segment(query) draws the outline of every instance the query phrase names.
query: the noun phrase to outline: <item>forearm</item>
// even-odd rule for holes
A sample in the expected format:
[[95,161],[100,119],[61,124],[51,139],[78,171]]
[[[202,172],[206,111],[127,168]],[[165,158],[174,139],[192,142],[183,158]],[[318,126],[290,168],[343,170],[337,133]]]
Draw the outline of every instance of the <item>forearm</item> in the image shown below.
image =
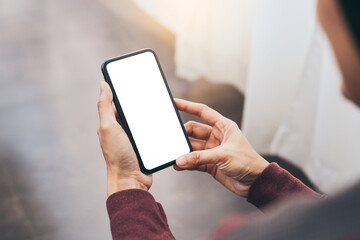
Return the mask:
[[146,191],[135,189],[129,189],[112,194],[107,201],[107,208],[109,216],[112,236],[114,240],[121,239],[158,239],[160,240],[175,239],[172,234],[167,223],[166,216],[160,204],[156,202],[151,194]]
[[255,181],[249,190],[248,195],[247,201],[253,204],[258,208],[262,208],[277,200],[281,198],[287,197],[293,194],[297,194],[306,195],[316,198],[321,198],[322,195],[312,190],[304,184],[298,179],[293,176],[287,171],[278,166],[276,163],[271,163]]
[[147,191],[149,190],[149,186],[146,185],[133,177],[131,178],[122,178],[115,176],[108,169],[107,184],[107,195],[108,197],[117,192],[130,189],[138,189],[142,190]]

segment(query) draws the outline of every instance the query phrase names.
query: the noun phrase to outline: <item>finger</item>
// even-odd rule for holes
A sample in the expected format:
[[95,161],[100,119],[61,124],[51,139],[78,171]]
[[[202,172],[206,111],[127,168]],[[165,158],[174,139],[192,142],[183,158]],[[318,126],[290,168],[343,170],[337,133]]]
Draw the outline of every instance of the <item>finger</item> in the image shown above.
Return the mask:
[[177,159],[176,160],[176,165],[181,168],[186,169],[206,164],[216,164],[220,162],[222,158],[222,157],[219,152],[220,147],[216,147],[211,149],[206,150],[194,151],[188,154],[182,156]]
[[180,99],[174,99],[177,106],[178,110],[197,116],[205,123],[211,126],[215,125],[215,123],[219,121],[224,120],[224,117],[219,113],[207,106],[203,104],[197,103],[192,102]]
[[203,150],[205,149],[206,142],[205,141],[192,138],[189,138],[190,142],[192,146],[192,148],[194,151]]
[[189,137],[193,137],[198,139],[207,140],[210,136],[212,131],[212,127],[208,125],[200,123],[193,121],[188,121],[184,126]]
[[207,168],[206,169],[206,165],[194,166],[186,168],[180,168],[179,166],[175,165],[173,165],[174,170],[178,171],[191,170],[197,171],[206,172]]
[[117,112],[116,108],[114,104],[112,104],[112,109],[113,107],[114,114],[116,118],[117,119],[121,119],[119,117],[118,110]]
[[116,120],[113,109],[112,104],[113,96],[111,90],[109,86],[106,82],[102,81],[100,84],[100,95],[98,99],[98,104],[97,102],[99,116],[100,120],[100,125]]
[[124,128],[124,126],[119,115],[117,110],[114,104],[113,105],[113,109],[115,117],[116,117],[116,121]]
[[173,165],[173,168],[177,171],[182,171],[186,169],[182,169],[177,166],[178,165]]

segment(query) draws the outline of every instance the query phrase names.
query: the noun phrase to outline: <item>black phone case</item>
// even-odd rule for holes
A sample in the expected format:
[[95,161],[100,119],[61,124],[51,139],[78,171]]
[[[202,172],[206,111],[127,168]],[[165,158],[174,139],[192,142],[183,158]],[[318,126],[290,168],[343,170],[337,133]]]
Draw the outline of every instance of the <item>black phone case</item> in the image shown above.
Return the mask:
[[113,93],[113,100],[121,121],[123,125],[125,131],[128,136],[133,148],[138,160],[139,166],[141,170],[144,174],[150,174],[175,164],[175,159],[167,163],[153,169],[146,169],[143,163],[138,150],[135,142],[132,135],[124,114],[122,110],[121,105],[118,99],[110,78],[108,73],[106,69],[107,64],[111,62],[119,60],[139,54],[146,52],[150,52],[153,53],[160,71],[168,93],[173,105],[179,121],[181,125],[184,135],[189,146],[190,152],[193,151],[191,145],[190,141],[187,134],[175,103],[168,85],[156,54],[153,50],[149,49],[144,49],[138,51],[107,60],[102,64],[101,68],[105,81],[109,84],[111,89]]

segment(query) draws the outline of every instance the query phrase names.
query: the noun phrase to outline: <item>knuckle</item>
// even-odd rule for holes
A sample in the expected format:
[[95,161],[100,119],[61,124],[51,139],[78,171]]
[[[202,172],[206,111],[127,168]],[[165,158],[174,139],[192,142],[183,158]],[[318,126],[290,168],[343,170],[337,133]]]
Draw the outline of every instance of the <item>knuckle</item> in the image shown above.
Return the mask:
[[234,128],[238,128],[238,126],[236,122],[231,120],[229,120],[230,122],[229,123],[230,127]]
[[224,117],[221,121],[217,121],[215,125],[219,128],[222,129],[233,129],[238,128],[238,127],[237,123],[231,120]]
[[215,123],[215,127],[219,128],[220,129],[226,129],[226,126],[229,125],[225,122],[227,121],[221,120],[220,120]]
[[100,126],[98,126],[97,131],[97,135],[100,136]]
[[202,103],[199,103],[199,111],[197,115],[201,118],[204,112],[208,110],[209,107],[206,105]]
[[206,104],[200,103],[200,109],[203,111],[209,108],[208,107]]
[[198,165],[200,162],[200,154],[197,152],[193,152],[189,160],[190,160],[190,163],[194,165]]
[[195,121],[191,120],[186,123],[190,126],[193,126],[195,123]]
[[97,106],[99,110],[103,105],[103,101],[101,97],[100,96],[97,102]]
[[191,121],[193,120],[189,121],[186,123],[186,127],[189,129],[192,129],[195,125],[196,124],[195,121]]
[[194,121],[190,121],[185,124],[185,129],[188,135],[192,135],[193,134],[193,130],[195,125],[195,122]]
[[99,126],[100,133],[107,134],[110,132],[111,132],[112,128],[113,128],[113,124],[112,123],[107,121],[108,122],[104,122],[100,123],[100,128]]

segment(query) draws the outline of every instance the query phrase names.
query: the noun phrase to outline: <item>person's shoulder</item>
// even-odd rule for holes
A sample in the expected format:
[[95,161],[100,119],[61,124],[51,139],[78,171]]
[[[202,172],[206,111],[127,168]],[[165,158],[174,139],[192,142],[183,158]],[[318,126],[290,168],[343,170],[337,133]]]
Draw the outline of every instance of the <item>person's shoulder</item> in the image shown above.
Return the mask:
[[242,227],[231,232],[225,239],[330,239],[335,237],[335,239],[344,239],[360,237],[360,231],[358,224],[360,221],[360,181],[355,184],[334,194],[331,194],[327,197],[320,200],[304,195],[294,195],[273,204],[266,212],[267,214],[258,217]]

